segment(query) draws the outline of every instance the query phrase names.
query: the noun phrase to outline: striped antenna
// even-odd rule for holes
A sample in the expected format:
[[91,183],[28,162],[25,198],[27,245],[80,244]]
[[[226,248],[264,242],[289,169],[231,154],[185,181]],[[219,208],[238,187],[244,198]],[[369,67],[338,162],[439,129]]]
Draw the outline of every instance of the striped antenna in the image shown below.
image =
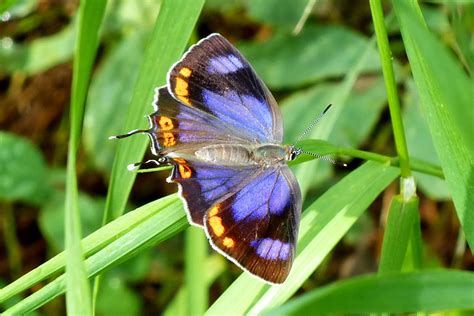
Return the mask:
[[332,164],[341,166],[346,167],[347,167],[347,165],[346,163],[337,161],[331,158],[331,156],[325,155],[321,155],[310,152],[305,152],[307,151],[300,150],[301,153],[309,155],[314,157],[317,159],[319,159],[331,162]]
[[295,143],[295,144],[299,142],[309,131],[315,127],[322,118],[325,115],[332,105],[333,104],[329,104],[318,117],[315,118],[315,119],[304,131],[297,139]]

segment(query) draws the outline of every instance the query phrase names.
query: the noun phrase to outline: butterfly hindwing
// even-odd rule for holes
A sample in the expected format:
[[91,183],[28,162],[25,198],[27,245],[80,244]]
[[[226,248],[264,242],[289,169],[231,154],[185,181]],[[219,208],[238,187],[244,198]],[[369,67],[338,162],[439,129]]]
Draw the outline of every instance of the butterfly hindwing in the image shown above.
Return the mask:
[[281,143],[282,139],[282,121],[280,111],[272,95],[243,56],[223,37],[218,34],[213,34],[191,47],[181,60],[173,66],[168,75],[168,85],[171,95],[178,101],[191,107],[197,108],[219,118],[222,124],[226,124],[235,128],[250,141]]
[[205,228],[214,247],[244,269],[265,280],[272,283],[282,283],[286,278],[291,268],[295,252],[301,206],[301,194],[295,178],[287,166],[282,166],[277,168],[261,169],[253,181],[249,182],[242,189],[214,204],[208,211],[205,218]]
[[203,227],[203,219],[208,209],[214,204],[242,187],[251,179],[255,176],[256,166],[251,166],[238,168],[207,164],[202,162],[196,161],[186,160],[182,158],[172,158],[170,162],[174,167],[171,175],[168,181],[178,183],[180,188],[180,195],[185,202],[189,220],[193,224]]

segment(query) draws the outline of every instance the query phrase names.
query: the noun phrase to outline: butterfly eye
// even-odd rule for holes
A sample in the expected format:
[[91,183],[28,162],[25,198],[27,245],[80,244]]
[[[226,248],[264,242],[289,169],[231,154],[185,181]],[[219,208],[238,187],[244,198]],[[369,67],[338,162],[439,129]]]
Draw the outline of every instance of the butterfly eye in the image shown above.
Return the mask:
[[291,161],[297,158],[302,152],[303,151],[299,148],[292,148],[292,149],[289,156],[289,161]]

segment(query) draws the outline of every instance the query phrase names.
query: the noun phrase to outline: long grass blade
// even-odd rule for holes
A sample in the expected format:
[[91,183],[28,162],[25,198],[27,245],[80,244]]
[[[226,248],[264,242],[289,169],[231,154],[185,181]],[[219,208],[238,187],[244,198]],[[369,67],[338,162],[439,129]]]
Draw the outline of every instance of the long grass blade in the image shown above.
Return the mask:
[[72,315],[90,315],[92,311],[89,285],[85,271],[80,240],[81,242],[80,216],[78,206],[78,193],[76,173],[76,156],[82,128],[86,97],[93,64],[99,41],[99,29],[104,15],[106,0],[95,1],[85,0],[80,3],[75,53],[71,100],[70,123],[70,137],[68,151],[66,190],[65,217],[66,265],[66,277],[67,283],[66,304],[68,313]]

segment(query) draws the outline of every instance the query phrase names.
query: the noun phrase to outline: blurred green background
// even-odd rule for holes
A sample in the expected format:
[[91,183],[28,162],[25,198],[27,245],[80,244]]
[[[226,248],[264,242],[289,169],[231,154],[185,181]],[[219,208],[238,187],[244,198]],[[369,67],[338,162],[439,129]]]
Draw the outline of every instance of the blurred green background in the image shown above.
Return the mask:
[[[2,0],[0,7],[0,241],[0,287],[13,281],[64,249],[64,209],[70,91],[78,1],[60,0]],[[275,95],[283,111],[285,126],[285,142],[294,141],[329,102],[340,111],[332,131],[326,140],[341,147],[353,147],[391,156],[395,153],[386,93],[376,46],[369,5],[365,2],[319,0],[308,12],[307,21],[303,14],[309,1],[247,0],[222,1],[212,0],[206,2],[189,44],[213,32],[219,32],[236,45]],[[106,194],[116,147],[107,137],[125,132],[123,127],[145,49],[160,7],[159,0],[109,0],[102,27],[100,44],[89,89],[81,145],[78,155],[79,207],[81,214],[83,237],[101,227]],[[183,282],[184,234],[179,234],[107,272],[98,299],[97,312],[101,315],[154,315],[166,312]],[[474,256],[465,246],[449,191],[444,180],[426,174],[414,173],[419,190],[421,222],[428,266],[474,270]],[[298,294],[343,278],[376,271],[379,257],[388,202],[397,191],[397,183],[393,183],[383,192],[337,245],[312,277],[303,284]],[[389,35],[410,156],[440,165],[413,80],[397,22],[389,5],[385,5]],[[420,4],[429,28],[458,60],[466,73],[472,75],[473,59],[474,7],[470,4],[445,4],[434,1]],[[176,191],[176,186],[165,182],[168,172],[138,174],[128,204],[129,210]],[[347,169],[320,161],[318,172],[312,180],[306,206],[349,172],[361,164],[362,160],[337,157],[348,161]],[[209,269],[215,270],[210,291],[211,304],[242,271],[220,256],[214,256]],[[344,80],[368,46],[366,60],[360,67],[361,72],[343,106],[334,99]],[[64,300],[62,296],[42,307],[37,314],[58,315],[65,312]],[[17,297],[1,307],[10,306]],[[145,119],[138,128],[148,125]]]

